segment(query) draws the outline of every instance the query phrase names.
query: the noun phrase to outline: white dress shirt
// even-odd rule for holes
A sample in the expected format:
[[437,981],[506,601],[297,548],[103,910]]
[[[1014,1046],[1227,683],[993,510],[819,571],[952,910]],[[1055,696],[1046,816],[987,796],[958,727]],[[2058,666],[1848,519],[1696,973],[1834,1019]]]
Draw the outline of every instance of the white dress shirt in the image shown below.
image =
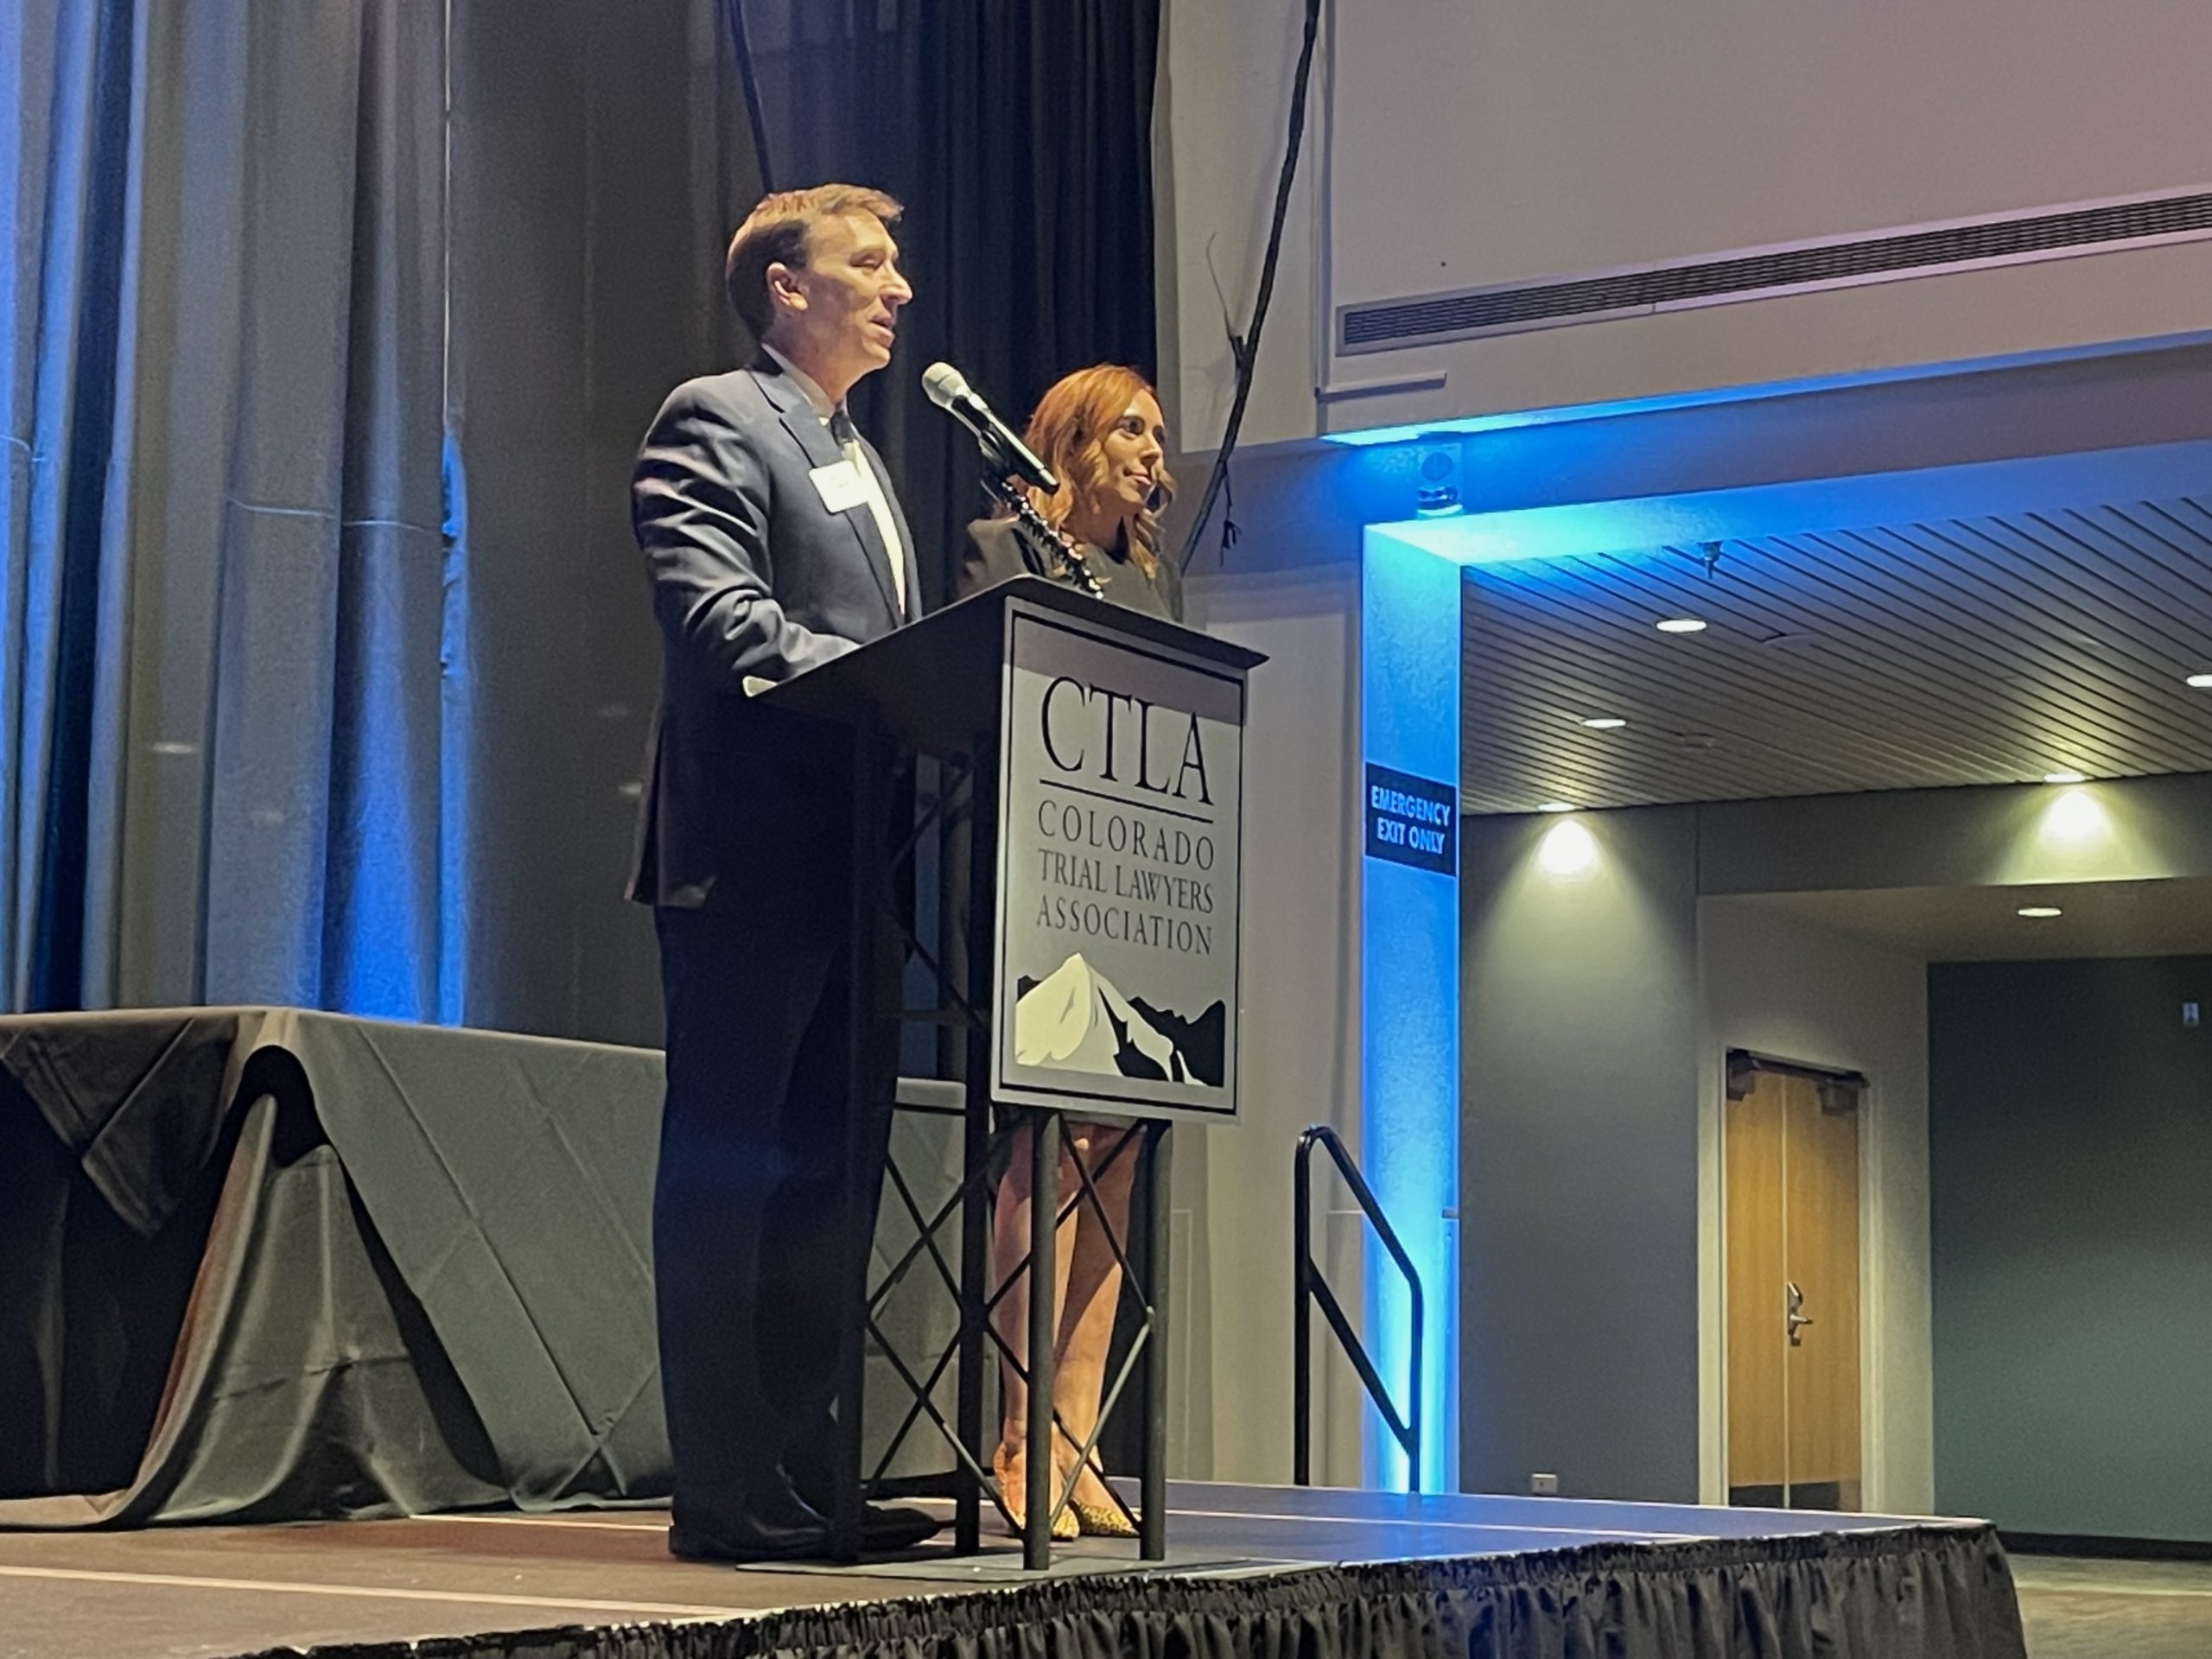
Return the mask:
[[861,499],[872,515],[887,553],[893,589],[902,617],[906,610],[906,551],[895,519],[879,480],[842,403],[833,405],[821,386],[775,347],[764,344],[763,349],[798,386],[822,422],[836,436],[842,452],[857,476]]

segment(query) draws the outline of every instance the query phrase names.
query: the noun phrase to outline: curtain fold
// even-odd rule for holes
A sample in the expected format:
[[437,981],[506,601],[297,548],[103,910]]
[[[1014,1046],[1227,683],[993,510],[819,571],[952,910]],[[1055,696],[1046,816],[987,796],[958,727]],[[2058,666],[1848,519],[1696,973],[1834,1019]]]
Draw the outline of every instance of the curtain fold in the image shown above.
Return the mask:
[[416,1017],[436,1012],[442,537],[442,9],[372,0],[308,9],[92,1],[14,10],[8,181],[17,233],[9,268],[4,721],[7,773],[5,1003],[14,1007],[260,998]]
[[129,0],[55,9],[11,5],[0,18],[0,64],[15,121],[0,140],[0,205],[14,243],[0,294],[0,334],[9,341],[7,374],[0,385],[0,437],[7,455],[0,482],[0,531],[5,531],[4,579],[0,587],[0,957],[8,1004],[76,1005],[87,976],[105,970],[104,941],[86,924],[109,912],[113,868],[88,849],[92,779],[114,772],[119,675],[99,646],[114,637],[123,601],[107,509],[111,465],[131,411],[118,386],[118,319],[132,283],[124,226],[137,22]]
[[229,429],[219,480],[223,516],[214,557],[215,647],[206,742],[200,1001],[284,1002],[415,1019],[437,1014],[437,803],[443,548],[441,541],[442,179],[439,168],[444,22],[439,7],[375,3],[308,9],[251,8],[244,16],[232,119],[243,137],[232,268],[179,276],[197,287],[235,276],[237,348],[228,371]]
[[683,378],[728,366],[742,350],[719,289],[720,245],[758,183],[721,0],[614,10],[586,0],[504,8],[376,0],[291,7],[237,0],[81,0],[63,7],[0,1],[0,196],[15,230],[0,289],[8,354],[0,409],[0,1007],[265,1002],[637,1041],[658,1037],[651,931],[620,898],[658,655],[626,512],[631,456],[661,397]]

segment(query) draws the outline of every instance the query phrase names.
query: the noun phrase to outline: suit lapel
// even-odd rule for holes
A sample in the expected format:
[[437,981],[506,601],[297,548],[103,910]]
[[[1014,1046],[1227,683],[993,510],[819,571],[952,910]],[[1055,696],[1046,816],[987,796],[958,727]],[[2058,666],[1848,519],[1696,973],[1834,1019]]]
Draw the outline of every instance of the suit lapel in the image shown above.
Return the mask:
[[[805,455],[810,470],[844,463],[846,455],[800,388],[764,353],[752,367],[764,393],[778,410],[780,423]],[[843,520],[857,541],[895,626],[904,620],[891,576],[888,555],[872,512],[864,502],[830,517]],[[902,516],[878,463],[874,469],[905,540],[911,546]],[[861,448],[874,461],[873,450],[863,439]],[[912,562],[909,558],[909,594],[912,595]]]
[[798,386],[764,354],[751,368],[764,395],[778,411],[781,423],[806,458],[810,469],[831,465],[842,459],[842,451]]

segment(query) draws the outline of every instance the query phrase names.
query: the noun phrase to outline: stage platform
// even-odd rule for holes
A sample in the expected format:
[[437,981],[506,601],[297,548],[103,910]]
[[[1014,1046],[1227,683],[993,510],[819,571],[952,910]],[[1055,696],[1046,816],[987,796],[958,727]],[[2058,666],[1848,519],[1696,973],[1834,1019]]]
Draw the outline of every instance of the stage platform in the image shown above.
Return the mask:
[[448,1514],[380,1521],[0,1535],[0,1655],[41,1659],[221,1659],[249,1655],[608,1656],[789,1655],[857,1659],[1112,1659],[1182,1653],[1205,1659],[1483,1659],[1483,1656],[1868,1655],[1887,1659],[2021,1659],[2020,1627],[2010,1571],[1992,1529],[1979,1522],[1465,1495],[1415,1498],[1349,1491],[1173,1484],[1169,1561],[1141,1565],[1131,1544],[1087,1541],[1065,1548],[1048,1580],[1022,1573],[1015,1540],[964,1560],[931,1551],[853,1568],[741,1569],[675,1561],[664,1553],[664,1511]]

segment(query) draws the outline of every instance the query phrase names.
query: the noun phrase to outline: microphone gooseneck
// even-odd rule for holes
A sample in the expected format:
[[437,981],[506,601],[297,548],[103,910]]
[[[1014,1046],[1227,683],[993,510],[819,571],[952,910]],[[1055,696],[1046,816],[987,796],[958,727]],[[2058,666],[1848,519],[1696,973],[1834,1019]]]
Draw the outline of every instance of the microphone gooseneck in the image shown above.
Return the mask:
[[1047,493],[1058,490],[1058,478],[970,387],[963,375],[951,365],[941,361],[931,365],[921,377],[925,391],[931,402],[954,416],[976,437],[987,466],[1001,476],[1012,475]]

